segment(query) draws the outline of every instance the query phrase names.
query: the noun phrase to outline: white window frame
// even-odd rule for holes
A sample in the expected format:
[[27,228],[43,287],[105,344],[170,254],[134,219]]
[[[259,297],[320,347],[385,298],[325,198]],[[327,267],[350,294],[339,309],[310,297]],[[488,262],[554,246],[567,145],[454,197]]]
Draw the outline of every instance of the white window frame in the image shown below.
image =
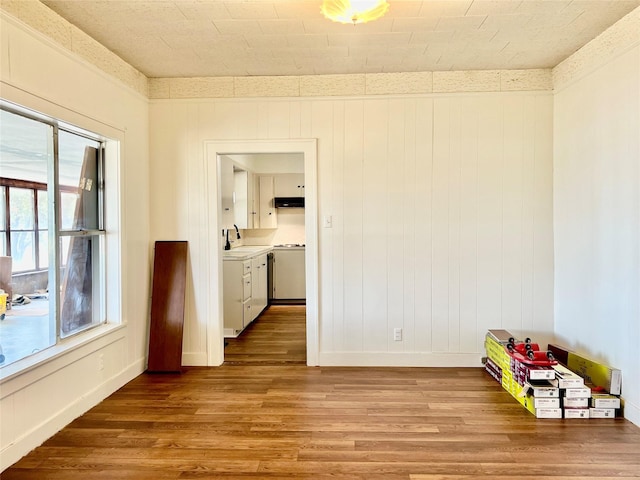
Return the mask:
[[[0,382],[3,397],[24,386],[24,382],[32,383],[49,374],[48,370],[61,362],[66,364],[87,355],[87,352],[95,351],[125,336],[122,308],[122,232],[120,160],[120,152],[124,137],[124,132],[115,128],[40,99],[34,99],[37,105],[28,107],[0,98],[0,105],[11,112],[51,124],[52,122],[68,131],[97,139],[104,143],[104,171],[105,185],[103,194],[104,210],[103,225],[105,232],[103,236],[104,249],[100,256],[100,267],[104,273],[100,299],[103,322],[63,338],[60,337],[60,320],[56,317],[56,343],[40,352],[10,364],[0,367]],[[23,382],[10,382],[8,381],[26,374]],[[50,271],[58,269],[58,257],[54,265],[49,266]],[[45,365],[51,366],[45,369],[37,368]]]

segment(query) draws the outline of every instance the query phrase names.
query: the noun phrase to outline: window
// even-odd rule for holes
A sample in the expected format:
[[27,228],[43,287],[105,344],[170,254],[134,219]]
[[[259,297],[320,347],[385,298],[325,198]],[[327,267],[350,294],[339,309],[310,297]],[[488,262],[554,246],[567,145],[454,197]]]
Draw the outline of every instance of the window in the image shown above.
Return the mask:
[[0,280],[10,278],[9,284],[0,284],[0,288],[11,293],[14,301],[4,320],[0,324],[0,343],[5,360],[1,367],[56,344],[65,338],[105,322],[105,242],[106,230],[104,224],[104,141],[98,136],[57,121],[1,104],[0,117],[0,255],[10,257],[11,272],[2,272]]

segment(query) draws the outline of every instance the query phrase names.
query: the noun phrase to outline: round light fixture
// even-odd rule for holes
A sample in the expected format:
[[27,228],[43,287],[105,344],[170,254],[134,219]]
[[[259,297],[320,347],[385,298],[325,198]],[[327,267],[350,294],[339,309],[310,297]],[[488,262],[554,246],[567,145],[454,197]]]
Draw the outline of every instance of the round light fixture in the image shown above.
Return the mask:
[[364,23],[375,20],[383,16],[389,10],[389,3],[385,0],[323,0],[321,10],[325,17],[333,21],[345,24],[354,24]]

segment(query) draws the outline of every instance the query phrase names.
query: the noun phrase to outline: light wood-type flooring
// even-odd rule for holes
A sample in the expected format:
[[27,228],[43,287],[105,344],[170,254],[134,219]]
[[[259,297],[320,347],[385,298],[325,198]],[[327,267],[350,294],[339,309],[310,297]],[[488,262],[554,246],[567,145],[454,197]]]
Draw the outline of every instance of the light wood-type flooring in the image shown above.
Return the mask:
[[575,479],[640,478],[640,428],[622,419],[582,420],[538,420],[528,413],[480,368],[375,368],[307,367],[304,363],[304,308],[280,306],[270,308],[240,339],[229,341],[226,364],[217,368],[186,368],[182,375],[141,375],[72,423],[1,475],[2,480],[25,479],[111,479],[154,480],[193,479],[278,480],[282,479],[347,480],[524,479],[568,478]]

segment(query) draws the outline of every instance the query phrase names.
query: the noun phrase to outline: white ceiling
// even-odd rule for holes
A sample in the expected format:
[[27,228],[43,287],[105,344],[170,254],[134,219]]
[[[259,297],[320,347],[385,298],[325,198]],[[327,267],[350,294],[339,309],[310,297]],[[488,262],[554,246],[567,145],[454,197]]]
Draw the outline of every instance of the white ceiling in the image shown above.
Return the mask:
[[321,0],[41,0],[48,6],[149,77],[288,75],[465,70],[550,68],[556,65],[639,5],[639,0],[390,0],[390,8],[386,17],[371,23],[357,26],[337,24],[323,18],[320,12]]

